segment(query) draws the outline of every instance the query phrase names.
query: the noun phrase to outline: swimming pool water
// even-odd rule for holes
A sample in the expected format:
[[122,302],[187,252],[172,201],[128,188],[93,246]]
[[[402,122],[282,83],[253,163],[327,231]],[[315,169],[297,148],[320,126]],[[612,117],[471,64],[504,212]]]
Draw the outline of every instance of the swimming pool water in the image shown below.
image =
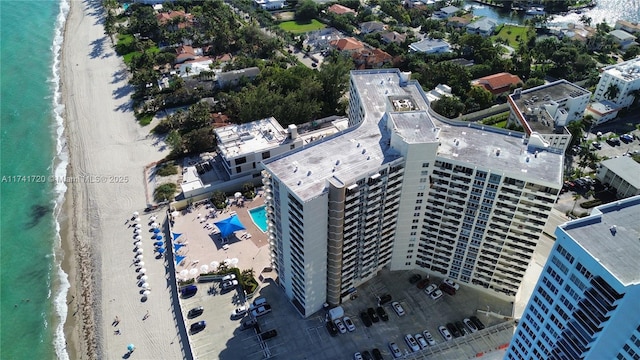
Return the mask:
[[250,208],[249,213],[253,221],[256,225],[262,232],[266,232],[268,229],[266,211],[266,206],[262,206],[257,208],[251,209]]

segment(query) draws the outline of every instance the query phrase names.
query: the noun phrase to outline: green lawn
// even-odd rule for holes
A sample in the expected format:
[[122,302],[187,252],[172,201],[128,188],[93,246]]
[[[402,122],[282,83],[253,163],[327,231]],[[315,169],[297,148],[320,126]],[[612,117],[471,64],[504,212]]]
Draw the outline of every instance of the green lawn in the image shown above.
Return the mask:
[[295,21],[288,21],[280,23],[279,27],[286,31],[293,33],[303,33],[321,29],[325,28],[326,26],[314,18],[310,23],[299,23]]
[[527,33],[528,29],[525,27],[509,25],[504,25],[499,32],[494,38],[502,38],[508,40],[509,45],[515,49],[517,49],[519,44],[519,40],[523,40],[526,44],[527,40]]

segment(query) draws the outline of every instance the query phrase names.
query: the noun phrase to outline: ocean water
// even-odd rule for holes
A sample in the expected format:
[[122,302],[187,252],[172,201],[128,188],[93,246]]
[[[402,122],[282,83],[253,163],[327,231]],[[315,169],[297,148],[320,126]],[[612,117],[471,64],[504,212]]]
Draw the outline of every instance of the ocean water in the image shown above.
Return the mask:
[[62,108],[60,102],[58,70],[59,50],[62,40],[62,27],[68,11],[66,0],[14,1],[1,0],[0,5],[0,62],[1,66],[0,89],[1,98],[0,155],[0,255],[0,315],[0,359],[68,359],[62,328],[67,311],[65,300],[69,282],[60,267],[61,258],[58,217],[66,186],[53,180],[65,174],[67,162],[62,128]]

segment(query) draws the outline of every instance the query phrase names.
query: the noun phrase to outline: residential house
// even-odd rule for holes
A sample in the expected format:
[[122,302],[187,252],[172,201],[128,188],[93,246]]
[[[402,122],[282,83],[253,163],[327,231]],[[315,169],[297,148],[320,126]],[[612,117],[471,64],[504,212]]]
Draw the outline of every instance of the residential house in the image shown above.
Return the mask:
[[405,42],[407,36],[405,34],[401,34],[395,31],[387,31],[381,33],[381,40],[386,44],[394,43],[399,44],[403,44],[401,43]]
[[327,28],[319,30],[310,32],[306,34],[306,38],[303,43],[304,46],[308,46],[315,51],[322,51],[328,49],[332,41],[336,41],[340,39],[343,34],[339,31],[334,28]]
[[605,160],[600,163],[601,165],[596,174],[596,178],[603,184],[607,184],[616,190],[616,193],[619,198],[625,198],[637,195],[640,195],[640,177],[637,175],[640,174],[640,165],[630,157],[626,156],[622,156]]
[[[193,16],[183,11],[170,11],[166,12],[161,12],[156,15],[157,20],[161,26],[167,26],[167,30],[173,31],[191,26],[193,22]],[[174,22],[178,21],[175,19],[181,19],[176,23]]]
[[492,94],[497,95],[510,91],[512,86],[520,86],[524,83],[517,75],[513,75],[509,73],[504,72],[495,74],[476,79],[472,81],[472,85],[476,86],[480,86],[492,93]]
[[640,25],[636,22],[630,22],[623,20],[618,20],[615,25],[615,29],[618,30],[622,30],[632,34],[640,34]]
[[442,19],[447,19],[455,15],[455,14],[461,9],[455,6],[447,6],[435,12],[434,13],[434,17],[436,17]]
[[458,58],[454,59],[448,60],[448,62],[452,63],[465,67],[469,67],[475,65],[475,64],[474,60],[469,60],[462,58]]
[[478,20],[471,23],[466,26],[467,32],[471,34],[477,34],[483,36],[488,36],[492,35],[496,28],[498,24],[493,20],[485,17],[479,20]]
[[330,41],[330,46],[341,52],[347,52],[351,53],[362,49],[366,46],[363,43],[352,37],[347,38],[343,38],[336,40]]
[[612,38],[615,43],[619,45],[621,49],[625,50],[631,46],[639,44],[635,42],[636,38],[637,37],[623,30],[614,30],[608,33]]
[[451,51],[449,43],[442,39],[434,39],[426,38],[418,42],[415,42],[409,45],[409,50],[415,52],[423,53],[428,54],[434,54],[447,52]]
[[369,22],[364,22],[360,24],[359,29],[360,29],[360,33],[364,35],[369,34],[374,34],[383,31],[387,29],[387,25],[383,24],[382,22],[376,21],[367,21]]
[[211,65],[213,62],[211,58],[207,57],[197,57],[196,59],[188,60],[183,62],[179,64],[174,65],[174,67],[177,71],[180,77],[190,77],[199,75],[202,71],[211,71]]
[[246,69],[236,70],[230,71],[217,74],[216,79],[219,88],[224,88],[237,86],[242,78],[245,78],[251,81],[257,77],[260,73],[260,69],[257,67],[244,68]]
[[265,10],[275,10],[282,9],[284,6],[286,1],[284,0],[254,0],[254,5],[261,8]]
[[384,51],[377,48],[370,49],[368,48],[364,48],[352,53],[352,58],[355,64],[357,69],[361,69],[380,68],[385,64],[391,62],[393,57],[389,54]]
[[338,4],[335,4],[330,6],[327,10],[329,12],[338,15],[351,14],[355,16],[357,15],[357,12],[352,9],[342,5]]
[[176,58],[175,63],[178,64],[186,62],[184,61],[194,60],[202,56],[203,54],[202,48],[194,48],[188,45],[181,45],[176,48]]
[[590,103],[587,107],[585,111],[585,116],[591,115],[594,121],[593,125],[598,125],[610,120],[616,118],[620,107],[616,104],[610,101],[606,100],[601,100],[596,102]]
[[441,99],[443,97],[452,96],[451,87],[445,84],[438,84],[435,88],[427,93],[426,94],[427,100],[431,103]]
[[453,16],[449,18],[447,22],[447,26],[452,27],[458,29],[463,28],[470,24],[471,20],[470,16],[459,17],[457,16]]

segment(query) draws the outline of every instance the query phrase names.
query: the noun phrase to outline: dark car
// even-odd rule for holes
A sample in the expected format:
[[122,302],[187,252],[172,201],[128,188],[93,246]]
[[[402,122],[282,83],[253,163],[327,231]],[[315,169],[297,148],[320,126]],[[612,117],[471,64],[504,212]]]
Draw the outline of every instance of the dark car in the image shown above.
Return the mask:
[[442,283],[441,285],[440,283],[439,289],[443,291],[443,292],[453,296],[454,295],[456,294],[456,290],[452,287],[446,284],[447,283]]
[[422,279],[422,276],[418,274],[413,274],[409,279],[410,284],[415,284]]
[[463,336],[468,335],[468,332],[466,328],[462,322],[460,321],[456,321],[454,324],[461,334]]
[[338,335],[338,329],[335,324],[331,321],[327,321],[326,324],[327,329],[332,337],[334,337]]
[[188,285],[184,287],[183,286],[180,290],[180,293],[183,298],[186,298],[194,296],[197,292],[197,286],[193,285]]
[[378,297],[378,303],[379,305],[383,305],[387,303],[391,302],[392,298],[390,294],[383,294],[382,296]]
[[374,358],[374,360],[383,360],[383,357],[379,349],[375,348],[372,350],[372,354]]
[[367,313],[371,319],[373,323],[376,323],[380,321],[380,319],[377,314],[375,309],[373,308],[368,308],[367,311]]
[[616,138],[611,138],[613,139],[607,139],[606,141],[609,145],[614,146],[619,146],[621,144],[620,139]]
[[191,319],[199,316],[203,314],[204,310],[202,306],[198,306],[188,311],[187,316],[187,318]]
[[206,325],[206,322],[204,321],[200,321],[195,323],[193,323],[190,327],[191,334],[199,332],[205,329]]
[[250,320],[243,322],[241,326],[241,330],[245,330],[250,328],[254,328],[258,326],[258,322],[257,319],[250,319]]
[[429,278],[425,278],[416,283],[417,288],[421,289],[422,290],[426,288],[429,284],[430,283],[430,279]]
[[361,320],[362,320],[365,326],[365,327],[369,327],[372,325],[372,321],[367,312],[364,311],[360,313]]
[[456,338],[461,337],[462,335],[454,324],[450,323],[449,322],[446,326],[450,333]]
[[379,306],[379,307],[376,308],[377,315],[378,315],[380,319],[384,321],[388,321],[389,319],[388,315],[384,309],[384,308]]
[[592,142],[592,145],[594,148],[599,150],[602,149],[602,145],[598,142],[594,142],[593,144]]
[[277,332],[275,329],[271,329],[260,334],[260,336],[262,340],[266,340],[277,336]]
[[479,330],[485,329],[485,325],[475,316],[470,316],[469,318]]
[[369,354],[369,351],[366,351],[366,350],[362,352],[362,354],[363,360],[373,360],[373,358],[370,352]]

